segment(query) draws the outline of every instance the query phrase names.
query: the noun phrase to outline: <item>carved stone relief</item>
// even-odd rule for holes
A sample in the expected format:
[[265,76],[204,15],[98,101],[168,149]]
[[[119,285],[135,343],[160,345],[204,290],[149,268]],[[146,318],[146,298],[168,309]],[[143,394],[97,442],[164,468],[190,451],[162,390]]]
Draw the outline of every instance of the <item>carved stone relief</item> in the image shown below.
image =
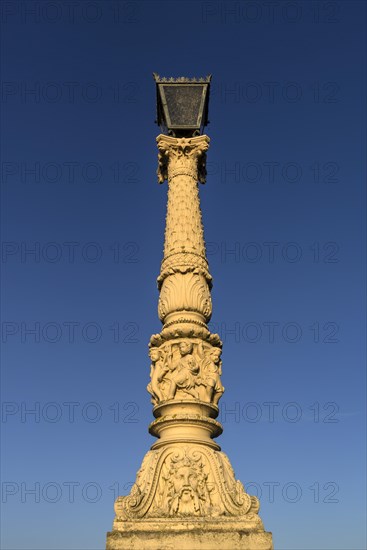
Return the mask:
[[151,380],[147,388],[152,397],[152,401],[155,405],[174,398],[183,399],[197,399],[217,405],[220,398],[224,392],[224,388],[221,382],[222,366],[221,357],[221,349],[204,343],[200,340],[195,341],[187,339],[174,342],[168,342],[158,348],[154,347],[150,348],[150,356],[152,361],[151,370]]
[[129,496],[118,498],[115,505],[117,519],[121,521],[134,518],[175,517],[208,517],[231,516],[245,516],[254,522],[254,526],[258,527],[262,525],[257,513],[259,509],[259,502],[257,498],[248,496],[240,481],[236,480],[228,459],[225,454],[200,445],[192,446],[177,445],[169,448],[148,452],[138,473],[136,481]]

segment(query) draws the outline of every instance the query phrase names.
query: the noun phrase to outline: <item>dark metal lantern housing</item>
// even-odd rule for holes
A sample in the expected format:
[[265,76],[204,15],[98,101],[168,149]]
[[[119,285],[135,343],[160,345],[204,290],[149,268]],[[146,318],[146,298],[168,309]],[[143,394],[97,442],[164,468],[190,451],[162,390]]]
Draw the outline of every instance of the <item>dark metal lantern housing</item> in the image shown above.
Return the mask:
[[157,118],[156,122],[160,127],[162,132],[177,137],[189,137],[202,134],[205,126],[209,123],[208,118],[208,112],[209,94],[211,75],[204,78],[194,79],[190,79],[185,77],[173,78],[162,78],[155,73],[153,73],[156,84],[157,96]]

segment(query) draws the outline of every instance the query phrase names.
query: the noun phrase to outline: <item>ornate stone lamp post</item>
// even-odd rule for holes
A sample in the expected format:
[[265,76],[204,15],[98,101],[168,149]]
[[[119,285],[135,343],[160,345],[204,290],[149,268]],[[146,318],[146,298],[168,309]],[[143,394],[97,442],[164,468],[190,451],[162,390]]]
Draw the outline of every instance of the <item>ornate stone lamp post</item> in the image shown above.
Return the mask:
[[207,325],[212,314],[211,291],[212,282],[206,255],[197,182],[205,183],[205,161],[210,138],[201,134],[207,122],[210,79],[164,78],[154,75],[157,89],[157,121],[164,133],[157,137],[159,155],[158,182],[168,181],[168,199],[165,234],[164,255],[158,280],[159,295],[158,314],[163,325],[161,332],[152,336],[149,343],[151,366],[148,390],[151,395],[155,420],[150,424],[149,432],[158,438],[145,456],[130,495],[118,497],[115,503],[115,518],[112,531],[107,534],[107,550],[164,550],[169,549],[186,550],[269,550],[273,549],[271,533],[266,533],[258,513],[260,501],[246,493],[241,482],[236,479],[228,458],[214,440],[223,430],[217,419],[219,400],[225,390],[221,382],[222,364],[221,359],[222,343],[218,335],[210,333]]

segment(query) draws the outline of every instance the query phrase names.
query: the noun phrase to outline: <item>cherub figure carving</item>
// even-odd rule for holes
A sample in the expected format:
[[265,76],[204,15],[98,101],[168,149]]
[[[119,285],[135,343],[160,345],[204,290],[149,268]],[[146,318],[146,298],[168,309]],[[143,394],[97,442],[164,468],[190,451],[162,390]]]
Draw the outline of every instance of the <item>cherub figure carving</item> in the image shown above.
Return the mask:
[[220,358],[221,354],[221,349],[217,347],[207,350],[201,364],[201,382],[205,387],[205,396],[208,401],[216,405],[218,404],[219,400],[224,392],[224,388],[221,382],[221,377],[222,371],[221,367],[222,363]]
[[158,404],[164,400],[165,398],[161,389],[160,385],[165,375],[169,370],[165,357],[164,351],[154,347],[152,347],[149,352],[150,357],[152,362],[151,366],[150,375],[151,380],[147,387],[148,392],[152,395],[152,402],[154,405]]
[[167,396],[167,399],[173,399],[176,393],[177,389],[183,390],[186,393],[196,398],[199,396],[195,387],[198,383],[199,366],[192,354],[193,350],[193,345],[188,339],[180,342],[178,347],[181,357],[170,368],[170,373],[167,377],[169,384]]

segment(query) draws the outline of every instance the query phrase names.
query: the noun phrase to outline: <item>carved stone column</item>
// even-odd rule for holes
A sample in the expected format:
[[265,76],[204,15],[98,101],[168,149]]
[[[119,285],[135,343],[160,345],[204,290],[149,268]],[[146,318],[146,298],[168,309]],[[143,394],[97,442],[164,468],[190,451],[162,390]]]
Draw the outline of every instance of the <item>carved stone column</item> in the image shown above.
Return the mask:
[[144,458],[130,495],[117,498],[115,505],[116,515],[112,530],[107,537],[107,549],[162,550],[174,548],[191,550],[234,549],[269,550],[273,548],[271,534],[265,532],[259,514],[259,500],[246,494],[242,483],[236,479],[228,458],[213,439],[222,433],[222,427],[216,419],[218,412],[218,402],[224,391],[221,380],[222,369],[221,356],[222,343],[218,335],[210,333],[207,324],[211,317],[212,307],[210,291],[212,282],[206,255],[197,182],[205,183],[205,161],[210,139],[205,135],[191,138],[175,138],[160,134],[157,139],[159,154],[158,179],[161,184],[168,179],[168,198],[163,261],[158,279],[159,296],[158,313],[163,326],[161,332],[152,336],[149,345],[151,362],[150,381],[147,387],[151,397],[155,419],[150,425],[149,432],[158,438]]
[[209,146],[209,139],[206,135],[189,139],[185,138],[177,139],[160,134],[157,139],[159,154],[158,178],[161,183],[168,179],[168,198],[165,237],[164,256],[158,281],[160,292],[158,312],[163,325],[162,336],[168,338],[176,335],[201,337],[210,335],[206,323],[210,320],[212,309],[210,292],[211,282],[206,256],[197,182],[205,183],[205,167],[206,151]]

